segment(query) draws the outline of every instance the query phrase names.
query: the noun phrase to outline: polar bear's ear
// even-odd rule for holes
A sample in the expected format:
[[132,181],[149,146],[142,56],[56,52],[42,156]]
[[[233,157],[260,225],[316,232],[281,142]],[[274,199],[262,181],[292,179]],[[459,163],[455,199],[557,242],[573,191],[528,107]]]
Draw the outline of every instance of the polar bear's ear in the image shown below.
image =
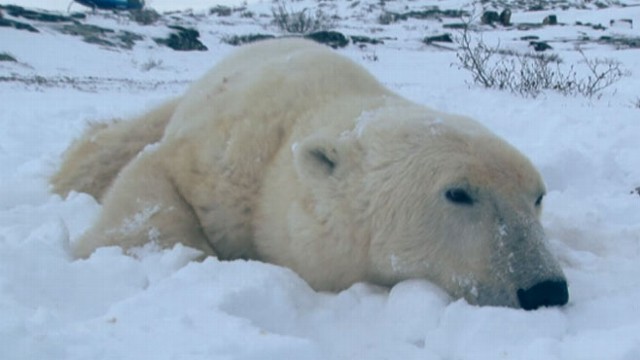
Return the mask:
[[295,144],[293,148],[295,165],[300,176],[308,177],[314,179],[323,179],[328,177],[337,175],[341,169],[341,162],[342,144],[336,139],[325,137],[312,137],[306,139],[300,143]]

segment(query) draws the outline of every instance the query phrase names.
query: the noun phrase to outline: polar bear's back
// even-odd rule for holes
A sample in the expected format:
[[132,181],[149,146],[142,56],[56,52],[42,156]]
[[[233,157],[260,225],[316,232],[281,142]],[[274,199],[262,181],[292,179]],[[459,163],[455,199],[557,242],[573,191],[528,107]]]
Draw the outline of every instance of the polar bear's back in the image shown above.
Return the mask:
[[219,63],[185,93],[183,100],[167,130],[168,134],[179,134],[191,126],[201,132],[211,126],[207,131],[221,133],[230,131],[240,121],[249,122],[258,129],[263,125],[289,129],[293,127],[292,122],[300,119],[304,113],[333,101],[337,98],[353,95],[363,96],[390,93],[365,70],[347,58],[338,55],[325,46],[301,39],[282,40],[265,41],[246,46]]

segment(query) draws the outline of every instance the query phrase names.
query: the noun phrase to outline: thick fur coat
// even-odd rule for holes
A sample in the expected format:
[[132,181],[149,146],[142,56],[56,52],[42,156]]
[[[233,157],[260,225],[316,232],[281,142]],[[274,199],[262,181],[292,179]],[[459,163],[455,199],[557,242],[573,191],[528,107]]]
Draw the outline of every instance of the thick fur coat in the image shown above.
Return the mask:
[[167,248],[179,242],[223,259],[258,259],[292,268],[318,290],[340,290],[362,280],[388,286],[409,278],[424,278],[437,283],[455,297],[464,297],[472,303],[531,308],[566,303],[568,295],[563,272],[547,248],[539,218],[540,203],[545,191],[540,175],[523,155],[473,120],[433,110],[411,102],[389,91],[358,65],[320,45],[296,39],[260,42],[243,48],[221,62],[180,97],[136,119],[93,127],[66,152],[60,171],[51,179],[55,191],[64,195],[73,190],[87,192],[103,202],[100,218],[74,245],[75,256],[87,257],[99,246],[117,245],[127,249],[153,241]]

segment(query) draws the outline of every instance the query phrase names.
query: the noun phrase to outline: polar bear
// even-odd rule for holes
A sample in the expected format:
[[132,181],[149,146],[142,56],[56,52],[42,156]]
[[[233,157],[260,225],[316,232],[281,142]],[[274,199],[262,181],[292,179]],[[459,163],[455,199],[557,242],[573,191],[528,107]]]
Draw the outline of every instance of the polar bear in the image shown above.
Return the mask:
[[528,309],[565,304],[568,300],[567,282],[560,265],[549,251],[539,219],[545,187],[539,174],[522,154],[475,121],[464,117],[440,112],[406,100],[383,86],[361,67],[321,45],[297,39],[263,41],[240,49],[217,65],[180,97],[134,120],[93,127],[67,151],[62,166],[52,180],[54,191],[65,196],[71,190],[88,192],[104,204],[99,219],[74,245],[75,256],[88,257],[97,247],[115,245],[128,249],[153,241],[167,248],[179,242],[221,259],[256,259],[292,268],[316,290],[338,291],[360,281],[389,286],[406,279],[423,278],[438,284],[455,298],[463,297],[472,304],[505,306]]

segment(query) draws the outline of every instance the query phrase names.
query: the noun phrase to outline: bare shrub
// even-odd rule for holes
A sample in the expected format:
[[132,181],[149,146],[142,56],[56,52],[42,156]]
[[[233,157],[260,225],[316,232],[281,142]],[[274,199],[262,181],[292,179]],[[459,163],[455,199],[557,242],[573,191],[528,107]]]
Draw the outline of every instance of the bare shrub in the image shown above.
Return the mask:
[[272,8],[273,22],[279,29],[288,33],[295,34],[305,34],[320,30],[327,30],[333,27],[333,21],[331,17],[326,14],[319,8],[313,13],[307,8],[305,8],[299,11],[295,11],[288,7],[284,0],[279,0],[275,2],[276,6]]
[[376,52],[374,51],[370,53],[366,53],[362,56],[363,60],[372,62],[376,62],[380,59],[379,58]]
[[[565,65],[557,55],[550,55],[534,53],[519,53],[501,50],[499,46],[489,46],[480,38],[472,39],[467,25],[462,33],[456,40],[459,46],[457,54],[459,68],[465,69],[472,74],[473,82],[484,87],[510,91],[525,96],[536,97],[544,90],[550,90],[557,91],[565,95],[581,95],[589,98],[600,95],[601,92],[629,74],[618,61],[612,59],[588,58],[581,49],[577,49],[583,59],[576,64]],[[585,66],[588,75],[582,77],[578,73],[578,66]]]
[[586,65],[590,73],[586,78],[581,79],[577,85],[579,94],[589,97],[596,95],[606,88],[612,85],[623,77],[632,75],[629,71],[623,68],[621,63],[616,60],[608,58],[599,58],[591,59],[587,57],[581,49],[578,50],[583,58],[582,62]]

